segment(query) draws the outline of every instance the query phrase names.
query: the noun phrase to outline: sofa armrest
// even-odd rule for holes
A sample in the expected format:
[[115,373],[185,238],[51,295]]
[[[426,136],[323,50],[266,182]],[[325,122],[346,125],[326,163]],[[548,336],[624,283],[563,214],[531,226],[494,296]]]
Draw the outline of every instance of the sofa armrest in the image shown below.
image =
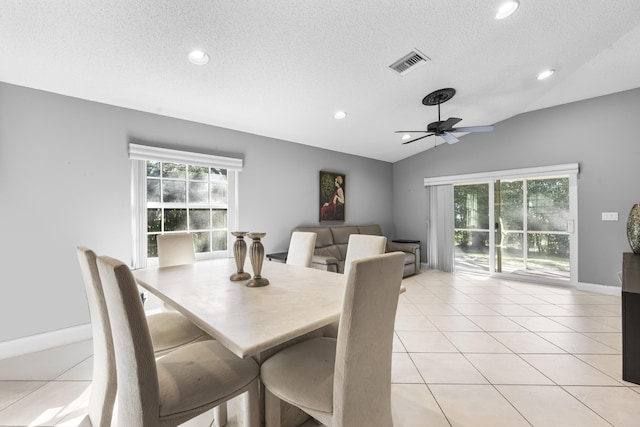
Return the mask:
[[419,252],[420,245],[416,243],[401,243],[389,241],[387,244],[387,251],[390,252],[400,251],[408,253],[414,253]]

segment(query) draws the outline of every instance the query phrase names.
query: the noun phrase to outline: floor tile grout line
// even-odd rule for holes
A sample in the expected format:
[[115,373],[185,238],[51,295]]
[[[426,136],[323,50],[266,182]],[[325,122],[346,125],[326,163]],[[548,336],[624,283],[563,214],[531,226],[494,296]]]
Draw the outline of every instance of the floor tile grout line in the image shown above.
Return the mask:
[[[33,394],[37,391],[47,386],[51,381],[52,380],[42,381],[34,381],[28,380],[24,382],[42,382],[42,384],[38,387],[32,390],[26,394],[15,401],[11,403],[2,409],[0,411],[0,415],[19,402]],[[3,379],[0,383],[4,381]]]
[[599,413],[584,402],[576,396],[575,396],[567,390],[564,386],[560,386],[561,389],[566,393],[577,401],[586,408],[597,416],[608,424],[614,427],[616,427],[611,423]]
[[60,377],[66,374],[70,371],[77,367],[83,363],[84,363],[94,355],[92,355],[80,361],[74,365],[67,369],[59,375],[53,380],[56,380],[60,378]]
[[425,383],[426,386],[428,390],[434,401],[445,418],[450,427],[454,426],[453,425],[446,412],[429,386],[429,384]]
[[518,409],[514,403],[505,396],[503,394],[494,384],[491,384],[494,390],[507,402],[530,426],[534,427],[534,424]]

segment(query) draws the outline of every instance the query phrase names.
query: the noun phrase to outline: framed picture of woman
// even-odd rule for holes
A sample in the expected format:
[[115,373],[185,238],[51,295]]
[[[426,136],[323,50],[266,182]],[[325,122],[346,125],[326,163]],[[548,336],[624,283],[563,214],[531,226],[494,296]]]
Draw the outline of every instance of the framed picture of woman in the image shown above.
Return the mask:
[[319,222],[332,221],[345,221],[345,203],[346,175],[333,172],[320,171],[319,188]]

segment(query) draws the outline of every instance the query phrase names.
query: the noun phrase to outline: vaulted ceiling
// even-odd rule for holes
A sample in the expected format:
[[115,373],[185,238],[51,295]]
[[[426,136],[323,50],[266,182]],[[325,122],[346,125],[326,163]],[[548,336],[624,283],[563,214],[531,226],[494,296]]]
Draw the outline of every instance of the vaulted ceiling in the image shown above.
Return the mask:
[[[405,158],[444,142],[434,136],[404,146],[395,130],[421,130],[437,118],[437,107],[421,105],[422,97],[439,88],[456,88],[456,97],[442,105],[442,116],[463,118],[459,126],[496,124],[520,113],[640,87],[640,0],[520,0],[520,8],[509,18],[497,21],[494,17],[502,0],[376,0],[326,1],[192,0],[1,0],[0,5],[0,81],[109,104],[160,114],[391,162]],[[401,76],[388,67],[395,61],[416,49],[430,59]],[[197,66],[186,60],[191,49],[202,49],[210,55],[209,64]],[[537,81],[537,74],[548,67],[556,71],[549,79]],[[338,109],[348,113],[342,121],[333,118]]]

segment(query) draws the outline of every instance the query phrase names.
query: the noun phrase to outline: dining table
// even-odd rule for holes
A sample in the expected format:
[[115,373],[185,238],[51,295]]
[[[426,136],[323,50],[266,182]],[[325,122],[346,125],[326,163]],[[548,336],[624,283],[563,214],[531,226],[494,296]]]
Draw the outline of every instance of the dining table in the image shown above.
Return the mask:
[[[264,262],[260,274],[270,282],[266,287],[247,287],[247,280],[233,281],[229,278],[238,271],[235,258],[216,258],[178,266],[164,267],[150,267],[133,270],[133,274],[139,286],[145,289],[179,312],[239,357],[251,357],[259,364],[281,349],[299,341],[323,334],[324,327],[339,320],[346,281],[345,277],[341,274],[277,262]],[[283,412],[282,426],[296,425],[309,416],[290,406],[287,412]],[[240,396],[237,413],[239,425],[245,425],[246,420],[242,409],[247,407],[246,396]],[[264,422],[264,390],[261,386],[260,397],[260,408],[261,426]]]
[[[184,265],[165,267],[147,267],[132,271],[138,285],[181,313],[239,357],[251,357],[260,364],[277,351],[296,342],[323,334],[324,327],[338,321],[340,317],[346,282],[346,277],[342,274],[278,262],[264,262],[260,274],[270,282],[266,287],[247,287],[248,280],[234,281],[230,277],[238,272],[235,258],[215,258]],[[283,411],[282,426],[300,424],[301,411],[291,406],[288,411]],[[260,399],[261,425],[264,421],[264,391],[261,386]],[[244,425],[243,413],[238,411],[239,425]],[[246,401],[240,403],[239,408],[246,408]],[[401,293],[406,290],[401,285]]]
[[260,363],[265,354],[298,338],[317,331],[339,319],[345,286],[345,277],[340,274],[276,262],[265,262],[260,275],[269,280],[269,285],[261,287],[246,287],[247,281],[231,281],[230,276],[238,271],[234,258],[217,258],[184,265],[167,267],[151,267],[134,270],[133,275],[139,285],[181,313],[239,357],[252,356]]

